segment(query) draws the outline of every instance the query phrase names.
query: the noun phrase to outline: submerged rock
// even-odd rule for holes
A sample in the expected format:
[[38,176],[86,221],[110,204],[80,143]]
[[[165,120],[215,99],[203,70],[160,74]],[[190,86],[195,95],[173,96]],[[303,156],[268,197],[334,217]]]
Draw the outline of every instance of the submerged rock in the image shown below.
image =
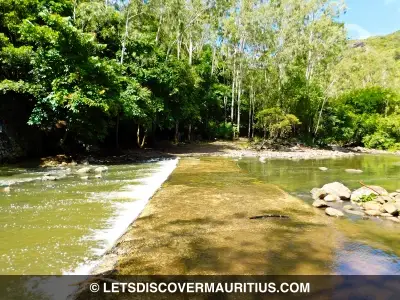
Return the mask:
[[365,213],[370,216],[380,216],[381,214],[382,213],[378,210],[366,210]]
[[346,186],[339,182],[332,182],[334,183],[329,183],[324,185],[321,189],[327,193],[328,194],[335,195],[341,199],[343,200],[347,200],[350,199],[351,193],[350,189],[346,187]]
[[319,167],[319,170],[323,171],[327,171],[329,169],[326,167]]
[[395,217],[388,217],[387,219],[397,223],[400,223],[400,219]]
[[328,204],[323,200],[318,199],[314,201],[312,205],[317,208],[323,208],[328,207]]
[[345,209],[345,212],[351,214],[360,216],[364,216],[365,214],[364,212],[360,211],[353,210],[349,210]]
[[358,174],[363,173],[363,171],[358,169],[346,169],[344,170],[348,173]]
[[351,205],[344,205],[343,209],[344,208],[346,210],[352,210],[355,208]]
[[12,190],[11,189],[8,185],[7,187],[4,187],[2,191],[6,193],[8,193]]
[[388,196],[388,192],[383,188],[379,186],[370,186],[366,187],[364,186],[354,191],[353,192],[351,195],[351,199],[352,201],[356,201],[360,199],[360,198],[364,196],[368,196],[372,194],[386,196]]
[[327,209],[326,207],[325,213],[330,216],[337,217],[342,217],[344,216],[343,212],[342,212],[339,210],[329,207]]

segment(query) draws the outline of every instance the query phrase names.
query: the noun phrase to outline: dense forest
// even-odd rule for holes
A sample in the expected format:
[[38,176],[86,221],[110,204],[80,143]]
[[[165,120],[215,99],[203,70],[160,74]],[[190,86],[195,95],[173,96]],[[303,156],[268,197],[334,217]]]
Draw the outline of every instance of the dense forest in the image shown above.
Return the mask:
[[344,2],[325,0],[91,0],[0,0],[0,126],[2,138],[34,153],[46,150],[56,151],[89,150],[94,147],[143,147],[164,139],[179,142],[203,139],[247,137],[253,139],[285,140],[292,138],[314,145],[338,144],[343,145],[358,145],[381,149],[400,149],[400,33],[358,41],[348,41],[345,25],[338,21],[346,9]]

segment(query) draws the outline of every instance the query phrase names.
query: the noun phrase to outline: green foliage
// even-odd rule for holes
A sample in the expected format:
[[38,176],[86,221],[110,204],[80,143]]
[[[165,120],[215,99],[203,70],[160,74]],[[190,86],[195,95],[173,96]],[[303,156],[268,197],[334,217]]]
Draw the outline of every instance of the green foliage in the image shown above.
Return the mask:
[[368,195],[362,195],[356,202],[366,203],[367,202],[374,201],[376,199],[377,195],[373,193],[372,193]]
[[281,138],[285,138],[290,136],[295,128],[295,126],[301,124],[301,123],[297,117],[291,114],[285,114],[280,108],[276,107],[274,108],[267,109],[260,111],[257,115],[257,126],[262,129],[268,131],[269,135],[269,138],[274,139]]
[[391,90],[378,87],[369,88],[356,90],[346,93],[335,99],[331,99],[324,112],[323,128],[322,132],[324,140],[328,143],[338,143],[344,145],[364,145],[369,148],[387,149],[395,147],[400,138],[399,130],[400,126],[400,121],[398,111],[400,101],[398,96]]
[[207,134],[209,138],[213,139],[215,138],[228,140],[233,138],[234,129],[231,123],[229,123],[223,124],[225,123],[218,124],[213,121],[210,121],[208,125],[208,130]]
[[18,105],[29,112],[28,123],[65,144],[66,140],[72,145],[105,142],[112,132],[118,142],[119,126],[124,126],[123,131],[135,128],[141,137],[149,133],[179,137],[179,129],[211,138],[233,139],[248,130],[248,138],[261,133],[272,139],[283,139],[299,134],[310,141],[316,131],[321,141],[345,144],[359,144],[382,149],[398,147],[400,137],[398,88],[399,44],[398,34],[368,40],[365,47],[347,48],[343,60],[338,64],[346,47],[346,35],[343,24],[336,21],[345,8],[339,2],[326,0],[311,1],[293,0],[275,1],[180,1],[160,1],[12,0],[0,0],[0,97],[8,101],[19,100]]

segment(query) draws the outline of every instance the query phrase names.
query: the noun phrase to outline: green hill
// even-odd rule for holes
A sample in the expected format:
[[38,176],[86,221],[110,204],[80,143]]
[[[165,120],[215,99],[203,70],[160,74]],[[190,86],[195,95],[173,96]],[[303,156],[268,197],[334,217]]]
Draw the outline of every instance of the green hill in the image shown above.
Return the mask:
[[343,60],[336,66],[336,92],[339,93],[353,89],[375,86],[387,87],[400,92],[400,31],[384,36],[371,37],[365,40],[356,40],[349,41],[347,50],[345,51]]

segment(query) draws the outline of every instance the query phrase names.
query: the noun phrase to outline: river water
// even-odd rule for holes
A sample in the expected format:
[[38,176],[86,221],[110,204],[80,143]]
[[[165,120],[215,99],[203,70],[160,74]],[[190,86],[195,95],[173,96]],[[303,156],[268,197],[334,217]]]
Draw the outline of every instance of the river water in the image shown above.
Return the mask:
[[[101,179],[95,179],[93,174],[89,174],[89,180],[83,180],[73,170],[69,173],[59,169],[44,170],[39,168],[6,166],[0,167],[0,185],[4,186],[14,182],[21,182],[11,186],[10,192],[0,192],[0,274],[87,274],[101,256],[118,238],[138,215],[154,192],[159,188],[176,166],[177,160],[164,160],[137,164],[115,165],[110,166]],[[239,161],[239,166],[260,180],[278,185],[285,190],[309,203],[313,203],[309,191],[314,187],[320,187],[326,183],[340,181],[352,189],[360,187],[360,180],[367,184],[380,185],[390,192],[400,189],[400,157],[386,155],[361,155],[347,158],[316,160],[267,160],[264,164],[253,158],[246,158]],[[332,273],[341,274],[400,274],[400,225],[380,219],[364,220],[357,217],[334,221],[340,237],[340,246],[336,252]],[[39,181],[34,179],[43,176],[45,172],[59,174],[64,172],[66,177],[57,181]],[[343,171],[350,168],[363,170],[363,174],[350,174]],[[328,171],[322,172],[317,167],[328,167]]]
[[[114,243],[141,211],[149,199],[167,178],[176,166],[177,159],[136,164],[110,166],[100,179],[96,179],[94,174],[89,174],[89,180],[81,179],[82,175],[56,168],[52,169],[28,168],[6,166],[0,167],[0,185],[5,186],[13,183],[10,192],[0,192],[0,274],[47,274],[87,274],[102,254]],[[58,176],[65,174],[65,178],[55,181],[47,181],[33,180],[44,175],[46,172]]]
[[[301,160],[267,160],[264,164],[253,158],[239,160],[239,166],[264,182],[268,182],[279,186],[286,191],[310,204],[314,202],[309,191],[315,187],[321,187],[325,184],[336,181],[342,182],[352,190],[361,187],[360,181],[368,185],[376,185],[384,187],[389,193],[400,189],[400,157],[391,155],[360,155],[352,157],[331,159]],[[336,220],[334,226],[338,228],[340,239],[340,246],[336,251],[334,264],[332,268],[332,273],[350,275],[400,275],[400,224],[378,218],[373,218],[365,220],[357,216],[347,215],[346,218]],[[347,173],[344,169],[360,169],[364,171],[360,174]],[[318,167],[327,167],[329,171],[321,171]],[[340,209],[347,202],[336,204]]]

